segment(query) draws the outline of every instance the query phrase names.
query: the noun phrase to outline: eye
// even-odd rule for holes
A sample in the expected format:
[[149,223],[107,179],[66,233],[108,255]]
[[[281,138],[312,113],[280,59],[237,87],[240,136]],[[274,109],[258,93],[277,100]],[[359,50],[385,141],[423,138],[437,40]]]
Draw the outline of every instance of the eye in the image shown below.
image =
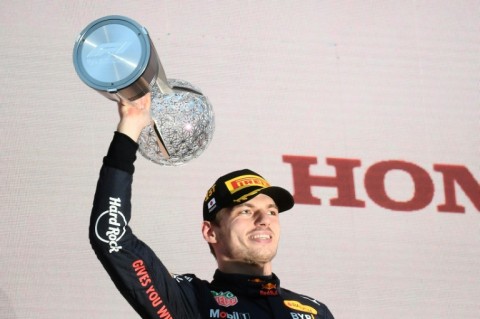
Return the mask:
[[247,208],[242,210],[238,213],[241,215],[249,215],[253,212],[249,209]]
[[277,216],[278,215],[278,211],[276,210],[269,210],[268,214],[273,216]]

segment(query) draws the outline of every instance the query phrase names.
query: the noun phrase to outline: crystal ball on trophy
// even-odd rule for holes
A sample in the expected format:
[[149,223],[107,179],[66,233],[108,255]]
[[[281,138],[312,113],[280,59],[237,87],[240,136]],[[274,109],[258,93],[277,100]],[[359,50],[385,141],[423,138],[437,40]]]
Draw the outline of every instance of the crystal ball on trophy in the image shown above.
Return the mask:
[[[144,128],[138,140],[140,153],[146,158],[158,164],[168,166],[176,166],[181,165],[199,156],[205,150],[212,138],[215,126],[213,109],[210,103],[200,90],[184,80],[168,79],[168,85],[173,88],[173,93],[165,94],[160,91],[157,85],[153,85],[151,91],[152,96],[151,113],[154,123]],[[160,143],[159,138],[164,142]]]

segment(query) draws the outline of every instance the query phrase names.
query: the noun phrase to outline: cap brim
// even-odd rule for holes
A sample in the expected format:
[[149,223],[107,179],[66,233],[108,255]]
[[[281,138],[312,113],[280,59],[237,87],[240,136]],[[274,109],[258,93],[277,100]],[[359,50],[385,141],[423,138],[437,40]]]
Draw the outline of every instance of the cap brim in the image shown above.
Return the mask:
[[294,199],[290,192],[286,190],[283,188],[275,186],[271,186],[263,189],[258,192],[266,195],[272,198],[277,206],[279,210],[279,212],[283,212],[291,209],[294,205]]

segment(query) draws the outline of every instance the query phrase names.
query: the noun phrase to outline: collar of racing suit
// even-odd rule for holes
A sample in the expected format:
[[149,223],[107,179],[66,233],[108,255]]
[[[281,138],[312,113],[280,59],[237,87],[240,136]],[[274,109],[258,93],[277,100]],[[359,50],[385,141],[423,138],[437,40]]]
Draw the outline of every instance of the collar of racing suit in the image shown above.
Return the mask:
[[221,288],[227,288],[235,294],[253,297],[261,297],[278,296],[281,292],[280,281],[274,273],[270,276],[255,276],[239,274],[231,274],[222,272],[217,269],[214,275],[211,285]]

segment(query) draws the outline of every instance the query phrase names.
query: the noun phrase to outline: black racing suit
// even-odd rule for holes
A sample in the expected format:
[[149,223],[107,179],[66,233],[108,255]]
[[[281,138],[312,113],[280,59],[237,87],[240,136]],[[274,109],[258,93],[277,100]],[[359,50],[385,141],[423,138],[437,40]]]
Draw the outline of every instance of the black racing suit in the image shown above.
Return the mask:
[[90,221],[89,236],[94,251],[118,289],[142,318],[183,319],[217,318],[222,319],[291,319],[334,318],[325,305],[313,299],[280,287],[280,283],[275,274],[268,276],[253,276],[223,273],[217,270],[211,283],[198,279],[195,275],[189,274],[172,276],[151,249],[134,235],[128,225],[131,215],[131,190],[134,167],[138,145],[126,135],[116,132],[100,172]]

